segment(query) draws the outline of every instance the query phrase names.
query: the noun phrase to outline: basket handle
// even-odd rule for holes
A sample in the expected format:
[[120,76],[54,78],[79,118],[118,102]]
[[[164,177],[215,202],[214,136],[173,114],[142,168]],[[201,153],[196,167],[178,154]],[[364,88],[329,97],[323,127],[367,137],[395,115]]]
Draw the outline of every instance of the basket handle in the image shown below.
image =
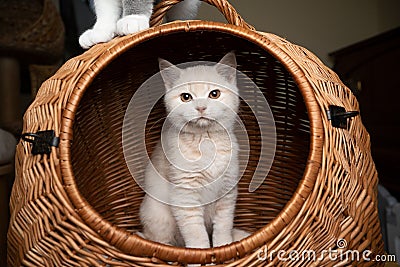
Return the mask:
[[[234,8],[227,0],[200,0],[208,4],[216,7],[224,16],[229,23],[238,26],[246,28],[252,30],[256,30],[253,26],[245,22],[243,19]],[[164,17],[168,10],[183,0],[164,0],[155,6],[154,11],[151,17],[150,22],[151,27],[156,26],[161,24]]]

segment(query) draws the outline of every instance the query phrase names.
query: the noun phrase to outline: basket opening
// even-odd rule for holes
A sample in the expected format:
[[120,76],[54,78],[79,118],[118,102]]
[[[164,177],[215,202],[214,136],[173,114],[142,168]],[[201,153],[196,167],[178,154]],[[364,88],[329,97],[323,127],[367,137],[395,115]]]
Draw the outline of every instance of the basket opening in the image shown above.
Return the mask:
[[[277,141],[275,156],[270,172],[260,187],[255,192],[249,193],[248,187],[260,153],[258,145],[260,137],[258,125],[250,108],[242,102],[240,115],[244,120],[245,126],[252,131],[249,140],[251,144],[250,159],[245,172],[239,184],[239,195],[236,207],[235,226],[254,233],[265,226],[275,218],[292,198],[303,176],[310,150],[310,122],[303,98],[293,78],[281,63],[258,45],[245,39],[228,33],[208,31],[193,31],[191,32],[178,32],[146,40],[124,52],[99,72],[85,92],[77,110],[75,118],[71,158],[73,171],[79,191],[86,200],[101,216],[105,220],[120,228],[130,232],[140,231],[139,209],[144,193],[131,176],[124,159],[121,134],[124,116],[130,100],[137,89],[146,80],[158,72],[158,57],[162,57],[175,64],[200,60],[217,62],[227,51],[236,50],[238,69],[249,77],[262,91],[270,106],[275,120]],[[153,110],[148,126],[164,117],[163,105],[159,103]],[[159,128],[155,127],[146,139],[149,151],[158,140]]]

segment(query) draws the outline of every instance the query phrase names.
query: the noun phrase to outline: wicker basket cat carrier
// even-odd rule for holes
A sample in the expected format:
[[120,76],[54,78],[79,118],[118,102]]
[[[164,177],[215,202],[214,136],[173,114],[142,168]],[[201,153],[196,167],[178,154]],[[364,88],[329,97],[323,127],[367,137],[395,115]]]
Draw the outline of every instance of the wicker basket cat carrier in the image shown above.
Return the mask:
[[[273,34],[258,32],[246,24],[226,0],[203,0],[219,9],[225,16],[229,24],[201,21],[174,22],[160,25],[165,12],[180,0],[168,0],[157,6],[152,19],[153,27],[137,34],[118,38],[108,43],[96,45],[85,53],[66,62],[54,76],[42,84],[36,98],[24,116],[24,139],[18,143],[16,159],[16,177],[10,202],[11,218],[8,235],[8,262],[10,266],[179,266],[191,263],[212,264],[226,266],[331,266],[336,265],[377,266],[381,263],[367,260],[384,253],[377,210],[377,173],[371,156],[369,136],[357,113],[359,108],[356,98],[334,73],[310,52]],[[225,53],[232,50],[236,51],[239,70],[247,75],[259,87],[270,106],[275,121],[276,133],[276,152],[268,175],[257,190],[250,192],[248,188],[259,158],[261,138],[258,125],[251,108],[257,105],[257,99],[241,105],[240,116],[248,132],[250,147],[249,161],[239,184],[239,195],[236,207],[235,226],[253,233],[248,238],[225,246],[209,249],[190,249],[168,246],[143,239],[134,233],[141,230],[138,210],[145,192],[135,183],[124,159],[121,134],[124,115],[130,100],[139,86],[158,71],[158,56],[176,63],[201,60],[217,62]],[[146,144],[150,152],[160,133],[159,122],[165,115],[162,105],[156,104],[147,121]]]

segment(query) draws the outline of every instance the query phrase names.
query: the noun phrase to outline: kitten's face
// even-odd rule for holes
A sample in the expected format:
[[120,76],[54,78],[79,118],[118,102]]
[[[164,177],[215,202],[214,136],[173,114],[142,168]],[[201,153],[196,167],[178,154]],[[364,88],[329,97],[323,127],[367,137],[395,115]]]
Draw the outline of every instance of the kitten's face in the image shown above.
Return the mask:
[[175,125],[181,128],[186,127],[202,128],[208,130],[214,127],[232,129],[237,114],[239,103],[238,90],[236,86],[236,61],[233,53],[228,53],[216,66],[197,66],[184,69],[180,69],[164,60],[160,60],[161,73],[166,87],[166,92],[164,100],[167,110],[169,120]]

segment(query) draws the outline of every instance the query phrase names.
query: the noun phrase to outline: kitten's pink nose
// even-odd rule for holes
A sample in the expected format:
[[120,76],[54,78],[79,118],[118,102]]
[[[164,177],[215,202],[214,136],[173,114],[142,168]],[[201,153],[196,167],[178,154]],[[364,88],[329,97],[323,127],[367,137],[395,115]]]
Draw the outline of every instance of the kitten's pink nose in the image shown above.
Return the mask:
[[202,106],[198,106],[197,108],[196,106],[196,110],[197,110],[201,113],[203,113],[206,109],[207,107]]

